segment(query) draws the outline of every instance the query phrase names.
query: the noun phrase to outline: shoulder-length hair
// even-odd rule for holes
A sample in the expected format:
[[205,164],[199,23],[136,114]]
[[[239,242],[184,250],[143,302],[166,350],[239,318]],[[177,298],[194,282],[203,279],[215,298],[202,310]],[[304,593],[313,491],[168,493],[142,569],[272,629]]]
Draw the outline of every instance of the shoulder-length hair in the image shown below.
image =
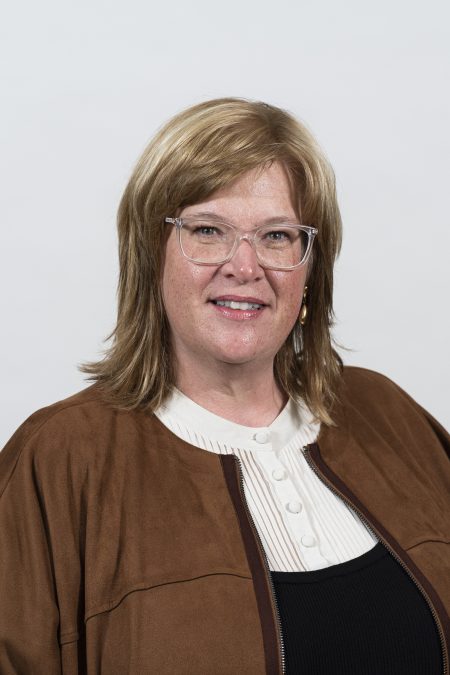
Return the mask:
[[333,268],[341,243],[341,220],[336,197],[334,173],[313,137],[304,126],[285,110],[263,103],[237,98],[222,98],[201,103],[179,113],[160,129],[144,151],[133,172],[120,202],[118,220],[120,272],[118,288],[118,313],[116,326],[108,338],[113,340],[101,361],[82,365],[80,369],[101,386],[107,399],[116,406],[126,409],[145,407],[152,412],[164,402],[176,380],[174,360],[171,350],[170,331],[162,299],[161,282],[164,251],[169,229],[163,220],[186,206],[203,200],[250,169],[266,166],[277,160],[283,164],[292,182],[295,203],[303,223],[318,228],[308,275],[307,322],[303,327],[297,322],[276,356],[274,366],[276,379],[283,390],[294,399],[303,399],[318,419],[326,424],[332,424],[330,409],[336,397],[342,363],[332,344],[330,329],[333,321],[332,297],[333,285]]

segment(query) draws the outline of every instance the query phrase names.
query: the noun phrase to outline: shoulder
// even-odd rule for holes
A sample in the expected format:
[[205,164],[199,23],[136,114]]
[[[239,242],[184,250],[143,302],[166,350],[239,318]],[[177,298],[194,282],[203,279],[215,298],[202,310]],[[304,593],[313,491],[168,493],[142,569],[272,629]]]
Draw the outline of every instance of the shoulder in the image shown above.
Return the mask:
[[142,412],[121,410],[110,405],[105,399],[98,385],[92,385],[76,394],[38,410],[23,422],[0,453],[0,496],[2,495],[13,475],[24,471],[46,479],[68,471],[75,473],[83,472],[88,464],[106,452],[111,446],[111,438],[118,427],[125,433],[127,428],[135,426],[135,420],[142,416]]
[[361,427],[371,427],[382,433],[389,434],[394,432],[406,438],[424,441],[435,439],[448,450],[449,437],[445,429],[419,404],[405,391],[388,377],[372,370],[356,367],[344,367],[339,394],[339,401],[335,409],[335,417],[338,426],[343,426],[355,430]]
[[351,366],[345,366],[343,369],[341,386],[340,391],[342,399],[348,404],[352,404],[361,407],[369,406],[372,408],[380,406],[385,408],[387,403],[396,403],[403,407],[413,406],[417,411],[422,410],[418,403],[413,400],[404,390],[388,377],[378,372],[364,368]]
[[86,421],[87,417],[92,420],[104,416],[106,411],[106,405],[103,401],[100,392],[96,386],[91,386],[69,397],[37,410],[22,423],[11,438],[0,455],[2,459],[12,446],[19,444],[23,449],[36,438],[46,437],[60,441],[62,437],[76,430],[77,434],[81,432],[86,425],[79,425],[81,420]]
[[347,389],[376,390],[382,389],[385,390],[393,389],[398,390],[398,386],[389,378],[383,374],[373,370],[361,367],[351,366],[344,366],[342,374],[343,381]]

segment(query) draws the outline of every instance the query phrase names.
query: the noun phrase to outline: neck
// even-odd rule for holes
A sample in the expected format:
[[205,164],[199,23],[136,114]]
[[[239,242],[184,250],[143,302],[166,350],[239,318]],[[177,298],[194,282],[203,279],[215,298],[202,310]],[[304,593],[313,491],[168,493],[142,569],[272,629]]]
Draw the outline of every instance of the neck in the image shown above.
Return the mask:
[[176,385],[180,391],[196,403],[215,414],[238,424],[251,427],[269,426],[283,409],[287,399],[286,395],[280,389],[275,380],[272,363],[263,368],[258,364],[217,364],[215,370],[198,368],[198,364],[195,372],[179,364]]

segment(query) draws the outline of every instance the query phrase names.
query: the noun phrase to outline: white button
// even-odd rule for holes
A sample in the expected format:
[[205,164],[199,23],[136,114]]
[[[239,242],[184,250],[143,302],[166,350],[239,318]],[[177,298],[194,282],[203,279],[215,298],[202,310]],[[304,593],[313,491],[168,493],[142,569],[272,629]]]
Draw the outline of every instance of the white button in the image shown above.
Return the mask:
[[286,479],[287,475],[286,469],[282,468],[277,468],[272,471],[272,476],[275,480],[280,481]]
[[316,540],[314,536],[310,535],[303,535],[301,538],[301,543],[306,547],[311,547],[315,545],[316,545]]
[[289,512],[294,514],[299,513],[302,509],[302,505],[300,502],[296,501],[290,501],[286,506],[286,508]]
[[269,433],[265,431],[261,431],[256,433],[255,432],[254,439],[255,441],[262,444],[267,443],[269,439]]

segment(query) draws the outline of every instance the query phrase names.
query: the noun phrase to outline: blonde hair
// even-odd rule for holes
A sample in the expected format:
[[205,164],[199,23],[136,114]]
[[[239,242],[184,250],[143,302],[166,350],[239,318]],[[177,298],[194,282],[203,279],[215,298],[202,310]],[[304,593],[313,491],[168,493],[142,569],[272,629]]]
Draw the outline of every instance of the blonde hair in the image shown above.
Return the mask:
[[280,386],[291,397],[304,400],[317,418],[326,424],[332,424],[330,409],[335,399],[342,363],[332,344],[330,331],[332,324],[333,266],[341,245],[341,220],[336,197],[334,173],[314,139],[305,127],[286,111],[265,103],[236,98],[223,98],[200,103],[179,113],[160,129],[144,151],[133,172],[120,202],[118,218],[120,273],[118,289],[118,314],[116,327],[109,337],[113,341],[100,362],[83,364],[80,369],[101,386],[108,400],[115,405],[126,409],[145,407],[152,411],[159,407],[169,393],[176,377],[170,346],[170,331],[162,300],[161,284],[163,254],[169,230],[163,219],[186,206],[203,200],[250,169],[266,166],[275,161],[282,162],[290,177],[302,222],[318,229],[308,276],[307,321],[303,327],[297,321],[274,360],[275,375]]

